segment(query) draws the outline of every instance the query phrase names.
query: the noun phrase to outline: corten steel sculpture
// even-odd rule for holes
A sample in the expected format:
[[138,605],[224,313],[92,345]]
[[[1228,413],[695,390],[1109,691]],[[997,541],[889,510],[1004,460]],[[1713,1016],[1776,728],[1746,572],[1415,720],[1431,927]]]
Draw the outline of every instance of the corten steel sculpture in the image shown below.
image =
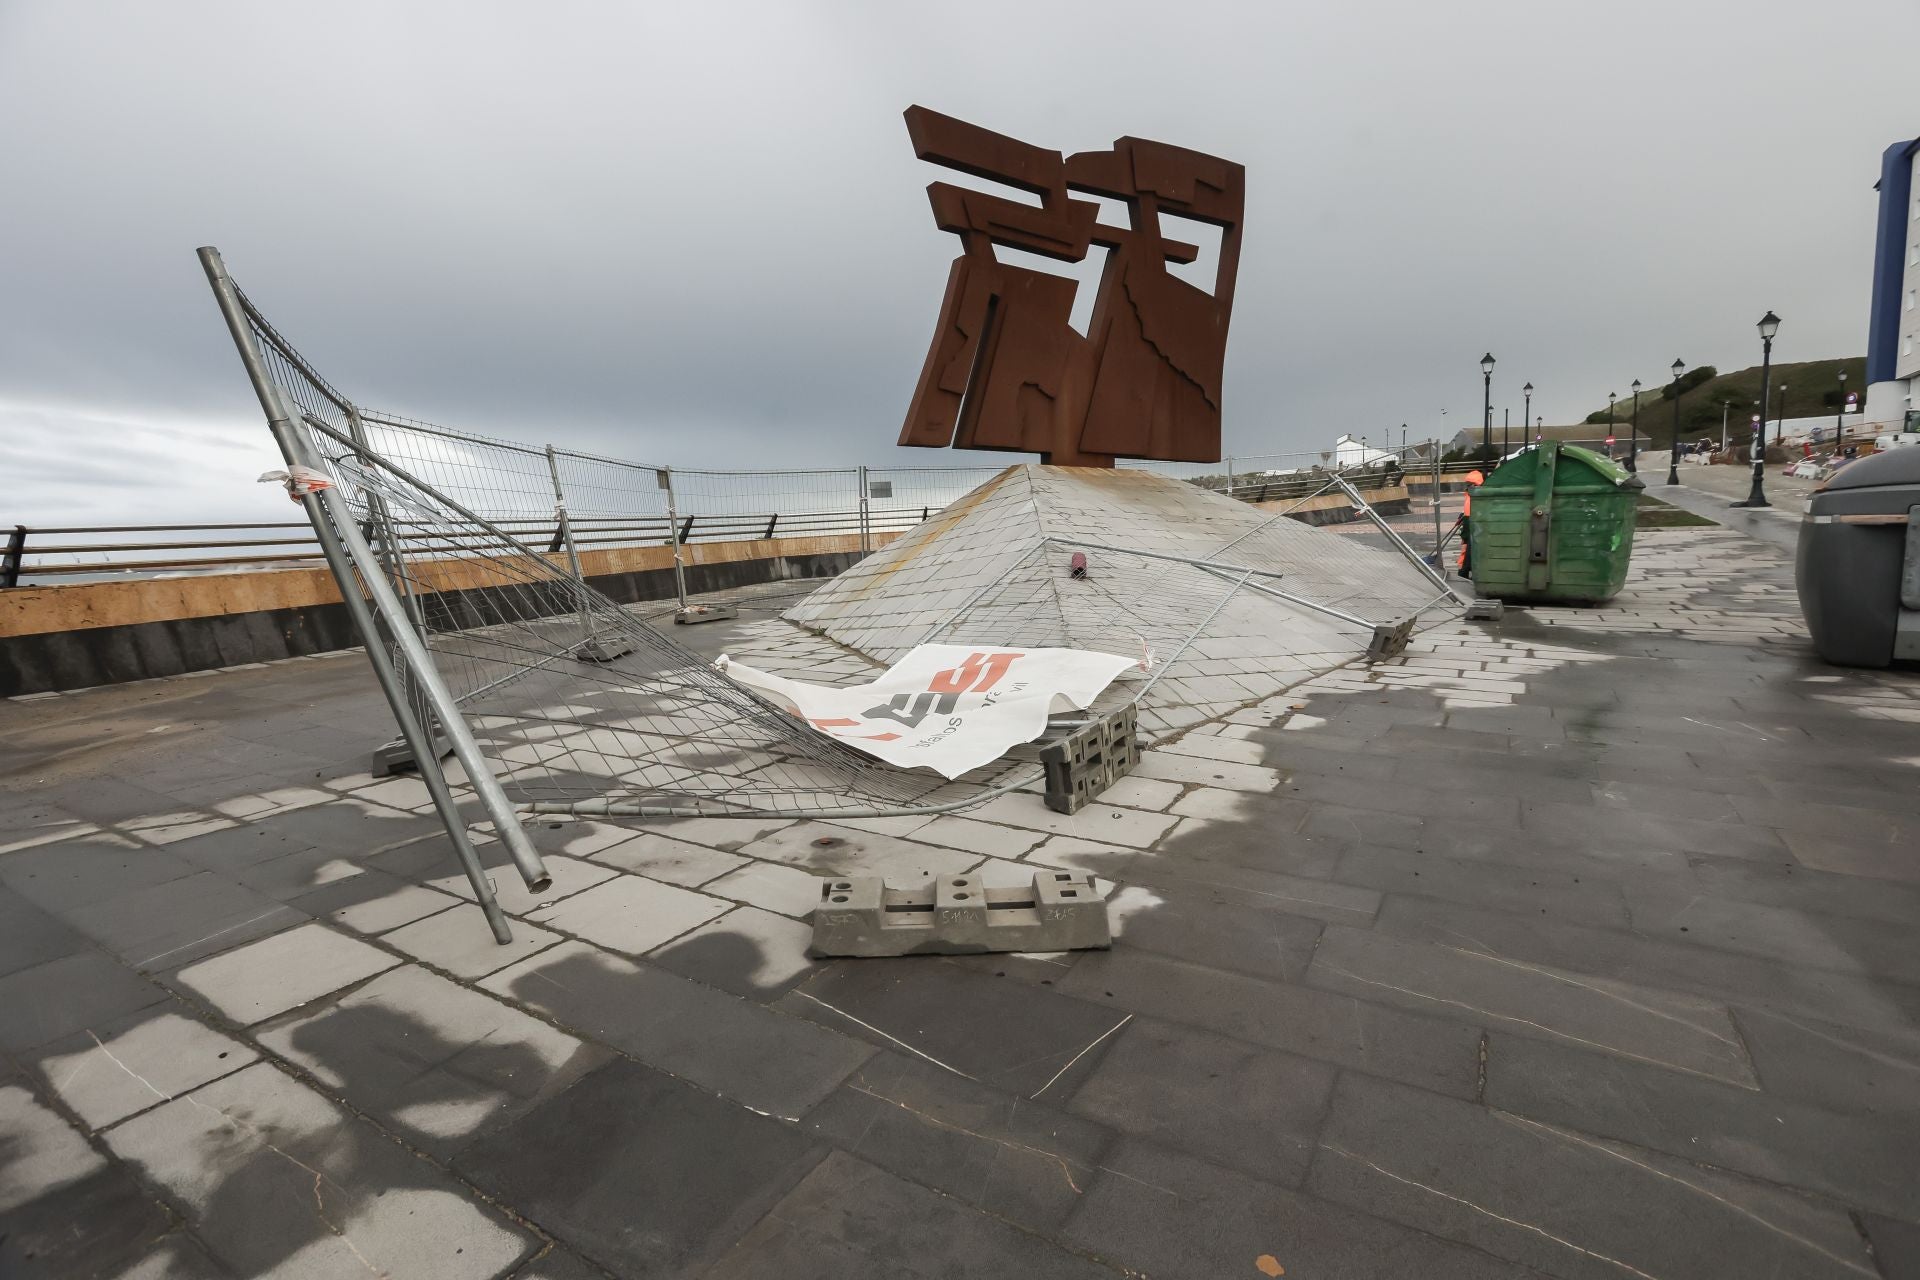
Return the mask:
[[[1109,150],[1063,156],[914,105],[904,113],[917,157],[1038,195],[1038,206],[937,181],[927,189],[939,228],[960,235],[963,252],[952,264],[935,335],[902,432],[901,445],[1038,452],[1048,464],[1111,467],[1116,457],[1215,463],[1220,459],[1220,386],[1240,245],[1245,168],[1216,157],[1144,139],[1120,137]],[[1082,261],[1093,244],[1109,250],[1085,337],[1069,323],[1078,285],[1072,279],[997,261],[995,244],[1070,262]],[[1215,287],[1211,294],[1169,273],[1166,264],[1195,262],[1199,249],[1161,234],[1163,212],[1221,228]],[[1070,197],[1071,190],[1126,202],[1130,228],[1099,223],[1099,204]]]

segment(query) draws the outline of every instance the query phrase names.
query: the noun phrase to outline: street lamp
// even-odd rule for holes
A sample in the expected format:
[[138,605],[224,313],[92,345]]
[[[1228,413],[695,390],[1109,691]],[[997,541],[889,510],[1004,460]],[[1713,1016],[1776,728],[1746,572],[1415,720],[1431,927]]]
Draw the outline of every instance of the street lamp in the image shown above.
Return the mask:
[[1783,440],[1784,432],[1784,402],[1789,389],[1788,384],[1783,383],[1776,398],[1775,425],[1773,440],[1774,446],[1780,446]]
[[1844,417],[1846,397],[1845,392],[1847,377],[1846,369],[1842,368],[1838,371],[1839,397],[1836,407],[1836,427],[1834,453],[1838,453],[1843,443],[1845,428]]
[[1670,442],[1670,464],[1667,482],[1668,486],[1676,486],[1680,484],[1677,468],[1679,453],[1680,409],[1680,389],[1678,385],[1681,376],[1685,370],[1684,362],[1677,358],[1671,366],[1672,378],[1672,397],[1674,405],[1672,434]]
[[1491,416],[1490,385],[1491,373],[1495,364],[1495,358],[1488,352],[1480,362],[1483,370],[1483,430],[1482,453],[1484,462],[1491,454]]
[[1540,443],[1543,437],[1543,416],[1535,417],[1536,433],[1535,441],[1536,445]]
[[1625,467],[1629,473],[1637,473],[1637,437],[1638,403],[1643,384],[1636,378],[1631,385],[1633,396],[1632,420],[1630,427],[1630,448]]
[[[1765,497],[1763,488],[1765,443],[1763,416],[1757,413],[1754,417],[1754,426],[1751,491],[1746,500],[1730,504],[1737,507],[1767,507],[1771,505]],[[1756,325],[1763,342],[1763,379],[1760,405],[1763,413],[1770,390],[1770,368],[1771,346],[1780,324],[1780,318],[1769,310]]]
[[1524,443],[1525,427],[1531,416],[1530,404],[1533,387],[1529,380],[1523,387],[1524,404],[1522,422],[1522,435]]
[[1616,432],[1614,422],[1614,407],[1617,398],[1615,394],[1610,392],[1608,398],[1609,402],[1608,417],[1607,447],[1609,460],[1613,460],[1613,451]]

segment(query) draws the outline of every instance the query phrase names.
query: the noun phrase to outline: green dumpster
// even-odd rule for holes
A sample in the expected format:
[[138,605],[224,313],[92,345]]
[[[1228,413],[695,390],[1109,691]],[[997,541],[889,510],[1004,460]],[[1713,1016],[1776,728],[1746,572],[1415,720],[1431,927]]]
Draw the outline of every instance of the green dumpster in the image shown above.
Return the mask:
[[1624,585],[1632,546],[1636,503],[1644,483],[1604,456],[1575,446],[1548,441],[1500,465],[1472,496],[1470,570],[1480,595],[1521,602],[1594,603],[1612,598]]

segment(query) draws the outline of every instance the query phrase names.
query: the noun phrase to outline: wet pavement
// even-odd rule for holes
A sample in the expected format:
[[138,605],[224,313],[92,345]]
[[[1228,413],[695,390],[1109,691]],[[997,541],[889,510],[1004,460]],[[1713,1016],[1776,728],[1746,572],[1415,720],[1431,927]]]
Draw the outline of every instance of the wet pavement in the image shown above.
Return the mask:
[[[516,940],[498,947],[469,900],[419,784],[363,772],[389,723],[361,657],[351,654],[0,704],[0,1276],[827,1277],[1910,1277],[1920,1262],[1920,676],[1827,669],[1810,655],[1780,544],[1717,528],[1641,532],[1628,591],[1604,608],[1511,610],[1498,624],[1432,626],[1394,663],[1342,668],[1161,745],[1094,807],[1067,819],[1021,793],[959,816],[835,823],[699,819],[637,826],[541,819],[533,828],[556,882],[538,898],[498,879]],[[1115,947],[1093,954],[814,962],[803,954],[815,872],[977,873],[1014,884],[1039,867],[1087,868],[1110,881]]]

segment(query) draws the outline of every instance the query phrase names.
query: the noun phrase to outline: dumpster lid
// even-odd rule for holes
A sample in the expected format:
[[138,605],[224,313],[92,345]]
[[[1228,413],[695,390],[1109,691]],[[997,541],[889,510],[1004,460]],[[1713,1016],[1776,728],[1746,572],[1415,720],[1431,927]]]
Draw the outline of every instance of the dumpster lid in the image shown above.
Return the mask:
[[[1572,483],[1601,482],[1625,489],[1644,489],[1644,482],[1605,455],[1578,446],[1550,441],[1515,455],[1499,465],[1488,478],[1487,489],[1532,488],[1541,448],[1556,449],[1560,455],[1557,470],[1556,487]],[[1569,464],[1576,463],[1592,473],[1591,477],[1576,477],[1576,470],[1568,470]]]
[[1818,491],[1905,485],[1920,486],[1920,446],[1906,446],[1858,459],[1846,465],[1818,486]]

